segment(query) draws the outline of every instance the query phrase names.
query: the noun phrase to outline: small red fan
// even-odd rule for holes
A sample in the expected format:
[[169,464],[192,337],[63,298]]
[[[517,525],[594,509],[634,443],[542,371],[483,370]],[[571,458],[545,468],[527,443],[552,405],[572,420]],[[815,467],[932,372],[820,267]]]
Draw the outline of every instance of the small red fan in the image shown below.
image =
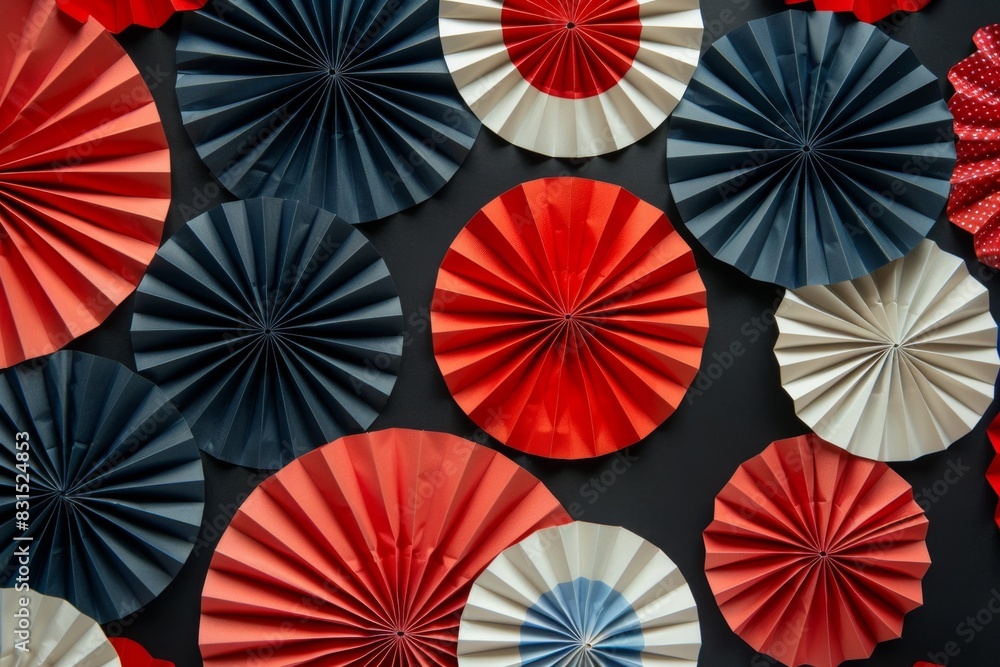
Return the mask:
[[929,523],[914,498],[911,486],[884,463],[860,458],[811,435],[774,442],[760,455],[743,464],[715,499],[715,519],[705,532],[707,580],[730,627],[754,648],[790,666],[835,667],[844,661],[869,657],[878,643],[901,636],[904,615],[922,604],[922,579],[931,562],[925,542]]

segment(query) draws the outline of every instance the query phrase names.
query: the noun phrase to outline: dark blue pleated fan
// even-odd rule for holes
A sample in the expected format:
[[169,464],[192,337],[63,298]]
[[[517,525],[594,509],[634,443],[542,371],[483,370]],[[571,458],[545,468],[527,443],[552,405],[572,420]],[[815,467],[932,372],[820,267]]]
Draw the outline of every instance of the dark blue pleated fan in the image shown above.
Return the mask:
[[264,198],[225,204],[190,221],[159,250],[138,289],[132,333],[137,368],[164,389],[188,420],[201,448],[224,461],[261,469],[278,469],[296,456],[342,436],[366,430],[378,415],[394,386],[402,349],[402,312],[397,292],[383,259],[359,231],[325,210],[279,199]]
[[667,148],[669,184],[680,214],[693,233],[712,254],[757,279],[793,288],[808,284],[827,284],[859,277],[907,253],[928,233],[947,201],[955,155],[951,118],[934,74],[922,66],[910,49],[873,27],[832,13],[789,11],[749,23],[717,41],[704,56],[684,98],[673,114]]
[[66,599],[84,613],[102,622],[123,618],[153,600],[168,585],[184,564],[197,538],[203,513],[204,481],[200,456],[187,424],[159,388],[116,362],[78,352],[64,351],[10,368],[0,375],[0,576],[3,587],[16,585],[21,558],[19,550],[29,546],[30,587],[43,593]]
[[383,218],[430,198],[454,175],[476,138],[481,124],[462,102],[446,66],[438,36],[437,2],[429,0],[212,0],[203,10],[186,15],[178,47],[177,93],[184,123],[202,158],[227,188],[242,198],[269,196],[300,200],[331,211],[353,224]]

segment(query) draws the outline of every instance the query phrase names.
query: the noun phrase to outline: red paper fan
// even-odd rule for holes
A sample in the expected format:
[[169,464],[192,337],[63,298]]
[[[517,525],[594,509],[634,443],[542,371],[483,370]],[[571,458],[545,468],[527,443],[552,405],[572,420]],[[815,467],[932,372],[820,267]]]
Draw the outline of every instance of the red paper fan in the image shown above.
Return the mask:
[[236,514],[218,546],[203,590],[200,644],[206,667],[247,665],[248,655],[258,667],[322,664],[328,667],[377,664],[434,667],[454,664],[460,616],[473,581],[502,550],[542,528],[568,523],[569,517],[540,481],[499,453],[452,435],[397,429],[345,437],[299,458],[260,485]]
[[645,437],[675,410],[698,371],[708,324],[705,290],[689,247],[662,212],[618,186],[577,178],[547,178],[518,186],[488,204],[464,227],[442,262],[431,310],[435,356],[455,399],[477,424],[504,443],[531,454],[568,459],[598,456],[626,447]]
[[[988,437],[996,453],[996,455],[986,473],[987,479],[996,493],[1000,496],[1000,414],[991,423],[988,429]],[[1000,527],[1000,505],[998,505],[995,515],[996,522]]]
[[912,488],[884,463],[858,458],[811,435],[775,442],[760,455],[743,464],[715,500],[715,519],[705,532],[707,578],[725,618],[733,630],[757,650],[791,666],[834,667],[844,661],[869,657],[877,643],[901,636],[904,614],[922,604],[921,580],[931,561],[924,541],[929,523],[913,497]]
[[955,118],[955,132],[957,136],[957,163],[952,179],[952,188],[948,206],[948,216],[953,223],[975,235],[975,249],[980,261],[1000,269],[1000,163],[1000,24],[979,29],[974,38],[978,51],[951,69],[948,77],[956,91],[948,104]]
[[61,9],[83,23],[91,16],[107,29],[115,33],[119,33],[132,24],[151,28],[160,28],[175,12],[199,9],[205,5],[207,0],[57,0]]
[[[851,12],[860,20],[869,23],[876,23],[897,11],[916,12],[927,6],[931,0],[815,0],[814,5],[816,10],[822,11]],[[786,0],[786,4],[791,5],[805,3],[809,0]]]
[[173,662],[153,659],[146,649],[136,642],[122,637],[114,637],[109,640],[114,647],[119,657],[122,667],[175,667]]
[[155,105],[138,70],[111,35],[95,23],[77,24],[56,10],[55,0],[4,0],[0,5],[0,25],[24,30],[0,41],[0,336],[0,366],[6,367],[59,349],[74,338],[96,327],[133,291],[159,244],[170,199],[170,166],[166,140]]

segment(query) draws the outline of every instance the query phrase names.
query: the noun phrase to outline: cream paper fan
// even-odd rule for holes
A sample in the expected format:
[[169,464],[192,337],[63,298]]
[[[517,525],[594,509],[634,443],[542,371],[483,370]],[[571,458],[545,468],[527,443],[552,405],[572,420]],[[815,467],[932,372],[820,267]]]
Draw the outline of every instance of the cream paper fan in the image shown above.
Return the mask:
[[[0,589],[0,606],[3,616],[0,638],[0,667],[122,667],[117,652],[96,621],[83,614],[67,601],[32,591],[20,591],[10,588]],[[27,636],[17,634],[23,624],[28,625]],[[27,619],[24,624],[19,620],[23,617]]]
[[780,367],[782,384],[794,401],[798,416],[822,438],[860,456],[886,461],[910,460],[943,449],[971,430],[992,401],[998,368],[997,326],[989,310],[988,291],[970,275],[963,261],[925,240],[907,255],[866,276],[828,286],[811,286],[787,292],[777,312],[779,335],[774,350]]

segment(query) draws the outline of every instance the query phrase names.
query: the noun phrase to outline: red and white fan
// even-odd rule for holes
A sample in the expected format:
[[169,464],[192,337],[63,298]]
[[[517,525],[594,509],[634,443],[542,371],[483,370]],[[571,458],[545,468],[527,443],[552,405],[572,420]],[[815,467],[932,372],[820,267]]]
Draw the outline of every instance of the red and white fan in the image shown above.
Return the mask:
[[699,61],[703,27],[698,0],[444,0],[440,3],[440,30],[447,64],[464,99],[486,126],[511,143],[541,154],[557,157],[587,157],[612,152],[632,144],[656,129],[679,102]]

